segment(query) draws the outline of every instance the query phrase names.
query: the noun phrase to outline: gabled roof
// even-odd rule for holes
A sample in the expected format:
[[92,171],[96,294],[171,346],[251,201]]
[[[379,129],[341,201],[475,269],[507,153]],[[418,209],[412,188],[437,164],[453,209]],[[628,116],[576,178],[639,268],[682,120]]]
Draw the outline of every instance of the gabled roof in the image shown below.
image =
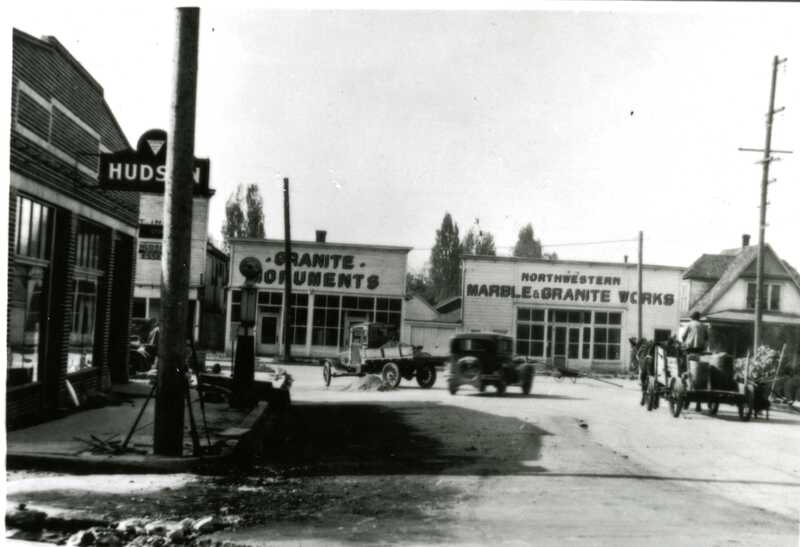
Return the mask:
[[717,254],[702,254],[686,271],[683,276],[683,279],[716,280],[720,279],[735,258],[735,255]]
[[[707,256],[714,257],[726,256],[731,259],[724,271],[719,277],[716,282],[691,308],[686,315],[690,315],[696,311],[703,315],[722,297],[750,266],[757,259],[758,247],[754,245],[740,248],[736,254],[726,255],[704,255],[689,269],[691,270]],[[785,270],[800,291],[800,277],[786,261],[780,259],[771,247],[767,244],[764,249],[766,254],[771,254],[775,259]],[[707,267],[698,268],[699,272],[709,273],[724,261],[716,259],[704,261]],[[688,271],[683,275],[684,279],[691,278]],[[702,279],[714,279],[710,277],[698,277]],[[732,254],[735,250],[728,251]]]
[[461,295],[456,295],[440,303],[436,304],[435,308],[438,313],[443,314],[448,313],[461,307]]

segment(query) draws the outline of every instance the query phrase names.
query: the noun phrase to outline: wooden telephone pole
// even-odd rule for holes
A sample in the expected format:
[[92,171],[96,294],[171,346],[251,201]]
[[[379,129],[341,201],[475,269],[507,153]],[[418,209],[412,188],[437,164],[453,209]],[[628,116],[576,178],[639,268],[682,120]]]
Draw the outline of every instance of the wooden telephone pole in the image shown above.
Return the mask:
[[762,176],[760,192],[759,231],[757,258],[756,290],[755,299],[753,342],[753,355],[761,345],[762,329],[762,322],[764,302],[767,295],[764,289],[764,255],[767,201],[768,185],[774,181],[769,180],[769,167],[771,162],[780,160],[772,154],[791,153],[791,151],[773,150],[771,146],[773,119],[775,114],[784,111],[784,106],[778,109],[774,107],[778,66],[787,61],[774,56],[770,91],[769,108],[767,113],[765,145],[763,149],[740,148],[739,151],[763,152],[763,158],[758,162],[762,164]]
[[292,296],[292,274],[290,218],[289,183],[289,178],[283,178],[284,206],[285,240],[284,243],[285,257],[284,314],[284,362],[288,363],[292,361],[291,352],[291,345],[293,337],[293,310],[291,298]]
[[183,423],[186,382],[184,375],[187,332],[191,239],[194,146],[199,19],[199,8],[178,8],[172,104],[166,162],[166,175],[164,199],[164,224],[162,261],[161,314],[158,355],[159,359],[153,442],[155,455],[181,456],[183,448]]

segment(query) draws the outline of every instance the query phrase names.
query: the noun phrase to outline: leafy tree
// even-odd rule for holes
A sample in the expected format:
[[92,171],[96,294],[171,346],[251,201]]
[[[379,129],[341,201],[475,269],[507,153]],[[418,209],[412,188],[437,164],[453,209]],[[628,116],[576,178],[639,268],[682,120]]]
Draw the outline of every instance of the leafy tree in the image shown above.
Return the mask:
[[454,223],[450,214],[445,212],[441,226],[436,232],[436,240],[431,252],[430,262],[431,266],[430,274],[434,292],[437,299],[444,299],[461,293],[461,267],[462,247],[460,242],[458,225]]
[[467,233],[462,241],[462,251],[464,255],[473,255],[496,256],[496,249],[493,235],[489,232],[480,229],[478,220],[477,218],[475,224]]
[[430,277],[425,269],[415,272],[408,272],[406,276],[406,292],[409,294],[415,294],[424,298],[427,302],[431,304],[435,302],[435,291]]
[[265,235],[263,207],[263,201],[258,188],[257,184],[250,184],[246,190],[246,227],[247,237],[264,239]]
[[230,247],[229,240],[233,238],[241,238],[245,237],[256,238],[265,238],[263,206],[263,201],[257,185],[253,184],[248,185],[244,192],[245,196],[243,199],[243,187],[240,183],[235,191],[228,198],[226,202],[225,218],[222,228],[223,245],[227,251]]
[[534,231],[531,223],[529,223],[519,231],[518,240],[514,248],[513,256],[517,257],[534,258],[542,258],[542,249],[541,242],[534,237]]

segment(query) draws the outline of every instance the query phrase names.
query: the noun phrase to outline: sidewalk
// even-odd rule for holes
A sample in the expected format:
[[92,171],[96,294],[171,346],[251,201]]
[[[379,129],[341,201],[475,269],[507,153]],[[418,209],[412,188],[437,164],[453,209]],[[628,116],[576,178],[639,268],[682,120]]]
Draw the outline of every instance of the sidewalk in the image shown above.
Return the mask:
[[272,389],[271,402],[261,400],[252,410],[231,409],[227,402],[205,402],[205,421],[196,389],[192,391],[192,410],[197,429],[201,451],[200,455],[194,455],[188,413],[184,417],[184,444],[183,455],[179,457],[156,456],[153,452],[153,429],[155,402],[154,397],[150,399],[124,451],[119,449],[129,434],[151,390],[148,380],[134,380],[127,384],[112,386],[112,398],[119,404],[83,410],[79,409],[67,416],[22,429],[7,432],[7,468],[45,469],[72,472],[113,473],[167,473],[199,471],[210,466],[235,462],[245,463],[258,453],[263,438],[278,408],[284,408],[288,398],[288,390]]

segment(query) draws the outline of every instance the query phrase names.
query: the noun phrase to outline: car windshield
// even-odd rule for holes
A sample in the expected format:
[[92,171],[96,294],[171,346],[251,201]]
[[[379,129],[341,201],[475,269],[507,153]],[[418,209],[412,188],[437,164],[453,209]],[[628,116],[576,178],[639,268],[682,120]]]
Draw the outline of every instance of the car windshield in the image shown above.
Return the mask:
[[490,340],[482,339],[464,338],[466,339],[458,339],[454,340],[453,349],[456,352],[476,351],[480,352],[491,351],[492,347],[492,343]]

